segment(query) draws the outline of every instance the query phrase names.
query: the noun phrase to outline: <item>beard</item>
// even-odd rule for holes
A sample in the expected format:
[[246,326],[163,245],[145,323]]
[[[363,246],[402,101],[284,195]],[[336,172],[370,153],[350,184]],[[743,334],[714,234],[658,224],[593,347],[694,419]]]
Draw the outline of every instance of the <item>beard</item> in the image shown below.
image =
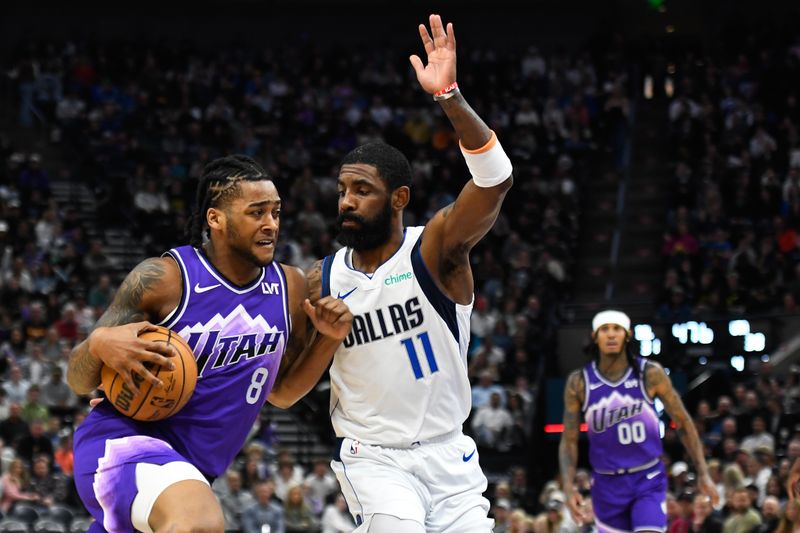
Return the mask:
[[[343,245],[357,251],[375,249],[389,240],[391,233],[391,217],[392,213],[390,202],[388,198],[381,211],[372,218],[368,219],[349,212],[340,213],[337,218],[336,225],[338,233],[337,240]],[[357,228],[341,226],[346,221],[353,221],[359,224]]]

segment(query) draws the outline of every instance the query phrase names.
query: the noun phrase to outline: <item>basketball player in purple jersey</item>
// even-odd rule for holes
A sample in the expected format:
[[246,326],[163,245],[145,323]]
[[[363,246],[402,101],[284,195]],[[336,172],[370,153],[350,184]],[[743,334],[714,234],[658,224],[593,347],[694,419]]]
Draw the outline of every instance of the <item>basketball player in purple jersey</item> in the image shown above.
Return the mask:
[[[119,414],[109,402],[100,402],[75,432],[75,482],[84,505],[96,519],[90,531],[224,531],[223,514],[208,482],[224,472],[241,448],[265,400],[285,409],[313,388],[328,365],[337,346],[350,330],[352,315],[341,299],[323,298],[310,305],[304,273],[273,260],[280,219],[280,197],[268,174],[253,160],[244,156],[229,156],[213,161],[206,168],[198,186],[196,211],[190,228],[191,244],[167,251],[162,257],[144,260],[129,273],[88,339],[72,350],[67,377],[75,393],[87,394],[98,388],[103,363],[118,371],[131,386],[134,373],[158,387],[162,382],[143,364],[147,363],[171,368],[172,349],[161,343],[139,340],[138,334],[160,324],[173,330],[192,346],[198,365],[198,380],[193,396],[182,410],[164,421],[141,423]],[[319,333],[311,341],[311,326]]]
[[631,334],[629,317],[620,311],[607,310],[597,314],[592,321],[593,340],[596,345],[596,356],[583,369],[574,371],[568,378],[565,393],[564,425],[559,452],[561,473],[568,506],[574,520],[580,525],[585,521],[582,495],[575,490],[574,481],[577,463],[579,428],[582,412],[588,427],[589,456],[593,474],[591,494],[596,524],[600,532],[664,532],[667,526],[666,511],[667,476],[661,459],[662,447],[658,415],[654,406],[655,397],[661,400],[667,413],[677,426],[680,437],[697,469],[699,489],[717,504],[718,494],[710,477],[696,429],[670,379],[659,364],[632,355],[627,349]]

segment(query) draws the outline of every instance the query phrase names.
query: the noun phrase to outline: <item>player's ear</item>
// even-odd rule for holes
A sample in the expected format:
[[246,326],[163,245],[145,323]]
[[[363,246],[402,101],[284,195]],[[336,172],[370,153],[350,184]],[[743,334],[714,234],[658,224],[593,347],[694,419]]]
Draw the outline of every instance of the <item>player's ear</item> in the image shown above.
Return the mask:
[[407,186],[400,186],[392,191],[391,203],[393,210],[399,210],[404,209],[408,205],[410,198],[410,188]]
[[210,229],[219,231],[224,229],[225,225],[225,214],[222,210],[212,207],[207,210],[206,217],[206,221]]

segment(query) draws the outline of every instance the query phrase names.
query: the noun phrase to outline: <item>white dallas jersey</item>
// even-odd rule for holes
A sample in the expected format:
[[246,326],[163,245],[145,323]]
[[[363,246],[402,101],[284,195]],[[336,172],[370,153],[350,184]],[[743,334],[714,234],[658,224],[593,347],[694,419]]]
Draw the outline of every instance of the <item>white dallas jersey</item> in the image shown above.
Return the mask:
[[467,374],[467,352],[472,305],[457,304],[444,295],[435,283],[420,255],[421,237],[424,227],[406,227],[401,248],[370,276],[351,267],[351,249],[342,248],[335,255],[326,257],[322,267],[322,296],[331,295],[344,299],[354,317],[352,331],[335,352],[331,370],[331,419],[336,435],[371,444],[406,446],[460,429],[471,409],[471,389]]

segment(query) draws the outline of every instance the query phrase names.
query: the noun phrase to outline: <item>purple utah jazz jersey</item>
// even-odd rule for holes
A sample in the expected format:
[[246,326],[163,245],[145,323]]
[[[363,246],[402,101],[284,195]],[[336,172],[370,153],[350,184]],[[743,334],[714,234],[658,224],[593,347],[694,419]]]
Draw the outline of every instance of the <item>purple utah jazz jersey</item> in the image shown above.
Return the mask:
[[121,415],[105,401],[91,412],[76,434],[76,442],[98,439],[114,439],[132,435],[144,435],[164,440],[206,476],[216,477],[223,473],[243,445],[274,383],[290,331],[286,279],[281,267],[276,261],[265,267],[254,281],[243,287],[234,285],[215,269],[201,251],[189,246],[169,250],[165,255],[173,258],[180,267],[183,283],[182,299],[176,309],[160,323],[174,331],[188,341],[194,352],[198,368],[198,378],[194,394],[182,410],[164,421],[140,423]]
[[[652,401],[647,394],[643,381],[629,368],[623,377],[615,383],[611,383],[600,375],[594,362],[586,365],[583,370],[585,385],[585,396],[583,411],[588,428],[589,448],[589,457],[592,468],[598,471],[614,471],[640,466],[660,457],[662,453],[659,419]],[[637,364],[640,370],[639,375],[643,376],[646,360],[637,357]]]

